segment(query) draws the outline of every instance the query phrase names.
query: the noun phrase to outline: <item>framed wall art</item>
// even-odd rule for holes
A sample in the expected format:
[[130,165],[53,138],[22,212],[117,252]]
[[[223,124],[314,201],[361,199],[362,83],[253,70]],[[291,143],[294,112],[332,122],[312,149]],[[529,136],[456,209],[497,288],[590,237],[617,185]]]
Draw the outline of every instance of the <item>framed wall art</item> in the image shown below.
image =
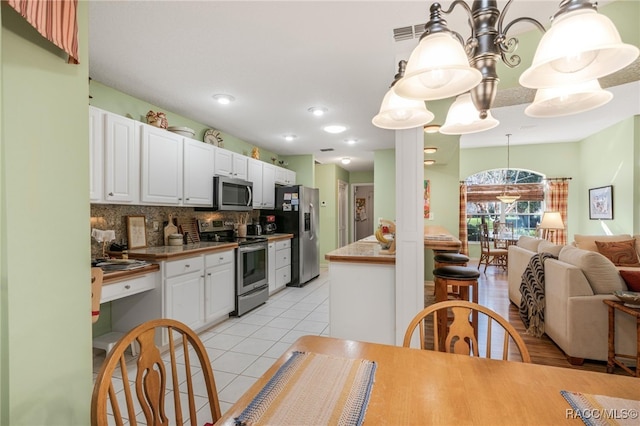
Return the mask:
[[142,248],[147,247],[146,236],[146,220],[145,216],[126,216],[127,228],[128,249]]
[[593,188],[589,189],[589,219],[594,220],[602,219],[607,220],[613,219],[613,187],[610,185],[608,186]]

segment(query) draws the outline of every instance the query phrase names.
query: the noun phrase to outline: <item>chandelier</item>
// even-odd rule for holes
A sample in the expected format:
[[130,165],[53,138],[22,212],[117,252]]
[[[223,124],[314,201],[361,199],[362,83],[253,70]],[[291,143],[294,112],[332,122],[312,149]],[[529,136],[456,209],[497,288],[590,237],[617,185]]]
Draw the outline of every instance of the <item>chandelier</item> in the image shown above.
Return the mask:
[[509,151],[509,142],[511,134],[507,134],[507,167],[505,173],[505,184],[503,188],[503,192],[499,195],[496,198],[502,202],[507,204],[511,204],[520,198],[520,196],[517,192],[513,193],[508,193],[508,175],[510,168],[509,162],[510,158]]
[[[429,20],[417,46],[411,54],[402,75],[395,81],[390,90],[396,96],[409,100],[429,101],[457,96],[456,104],[466,104],[467,115],[463,118],[446,118],[450,123],[443,126],[440,132],[448,134],[460,134],[478,132],[497,126],[498,122],[489,115],[496,96],[499,79],[496,69],[499,60],[512,69],[520,64],[521,58],[514,53],[518,45],[518,39],[506,36],[512,26],[521,22],[528,22],[544,33],[535,53],[532,64],[518,79],[522,86],[539,90],[533,103],[526,113],[535,117],[547,117],[573,114],[600,106],[612,99],[609,92],[602,90],[597,80],[629,65],[638,57],[640,50],[635,46],[623,43],[615,26],[606,16],[597,13],[596,5],[588,0],[562,0],[559,9],[551,19],[551,28],[546,32],[541,22],[529,17],[518,17],[505,25],[505,16],[514,0],[509,0],[502,11],[498,9],[496,0],[474,0],[471,8],[464,0],[455,0],[446,11],[438,2],[431,5]],[[451,13],[458,5],[468,14],[471,36],[465,41],[458,32],[449,29],[443,16]],[[376,126],[391,129],[409,128],[405,119],[384,121],[384,127],[374,122]],[[406,112],[398,110],[392,112],[386,109],[387,116],[407,116]]]

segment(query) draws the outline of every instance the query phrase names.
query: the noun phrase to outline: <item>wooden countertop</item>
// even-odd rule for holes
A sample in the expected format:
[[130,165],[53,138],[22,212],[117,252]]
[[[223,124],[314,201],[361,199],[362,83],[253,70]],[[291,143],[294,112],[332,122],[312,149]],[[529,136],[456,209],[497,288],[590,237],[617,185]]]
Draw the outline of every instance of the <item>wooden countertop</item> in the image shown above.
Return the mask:
[[272,242],[282,240],[291,239],[295,236],[294,235],[289,233],[276,233],[272,234],[262,234],[262,236],[266,237],[268,241],[268,242]]
[[395,264],[395,255],[391,254],[381,254],[380,252],[382,249],[379,243],[363,242],[355,242],[325,254],[325,259],[332,262],[366,263],[383,264]]
[[105,273],[103,277],[103,285],[113,284],[113,283],[121,281],[130,279],[134,277],[146,274],[152,272],[159,271],[160,268],[158,264],[150,264],[139,269],[130,270],[116,271]]

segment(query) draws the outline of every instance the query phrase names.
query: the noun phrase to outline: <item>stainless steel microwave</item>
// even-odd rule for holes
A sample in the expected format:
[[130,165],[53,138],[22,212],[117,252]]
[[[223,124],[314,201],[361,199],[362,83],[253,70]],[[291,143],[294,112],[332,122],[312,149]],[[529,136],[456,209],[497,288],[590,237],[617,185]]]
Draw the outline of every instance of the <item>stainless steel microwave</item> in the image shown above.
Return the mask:
[[253,208],[253,193],[252,182],[248,181],[221,176],[214,176],[213,189],[213,210],[236,211],[251,211]]

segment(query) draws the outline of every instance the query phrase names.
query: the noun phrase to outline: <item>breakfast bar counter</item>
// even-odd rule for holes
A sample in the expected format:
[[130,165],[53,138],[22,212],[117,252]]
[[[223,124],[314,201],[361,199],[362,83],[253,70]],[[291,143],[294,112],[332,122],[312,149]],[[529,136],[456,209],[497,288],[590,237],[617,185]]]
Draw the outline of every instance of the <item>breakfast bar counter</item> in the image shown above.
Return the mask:
[[368,242],[355,242],[330,252],[325,255],[325,259],[331,262],[342,262],[380,264],[395,264],[395,255],[385,253],[380,244]]

